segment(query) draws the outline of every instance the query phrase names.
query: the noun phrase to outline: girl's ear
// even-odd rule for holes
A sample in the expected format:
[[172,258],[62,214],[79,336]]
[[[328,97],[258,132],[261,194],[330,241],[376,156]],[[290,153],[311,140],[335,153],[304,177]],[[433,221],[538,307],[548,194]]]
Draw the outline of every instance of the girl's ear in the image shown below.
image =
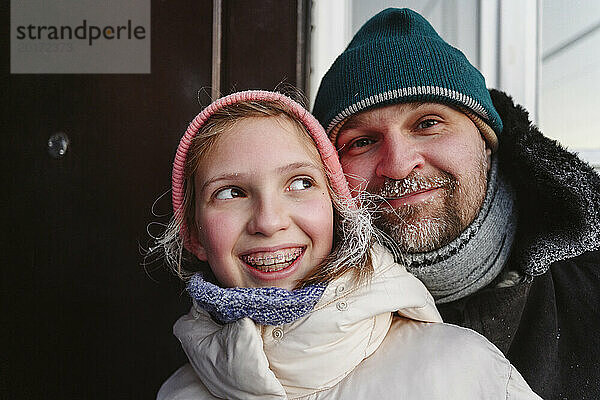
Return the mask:
[[195,254],[201,262],[202,261],[207,261],[207,255],[205,250],[202,246],[198,244],[196,248],[196,250]]
[[207,261],[207,258],[206,251],[202,245],[200,243],[198,231],[199,227],[197,224],[193,224],[195,229],[188,230],[191,237],[191,243],[193,247],[194,245],[194,253],[198,258],[201,261]]

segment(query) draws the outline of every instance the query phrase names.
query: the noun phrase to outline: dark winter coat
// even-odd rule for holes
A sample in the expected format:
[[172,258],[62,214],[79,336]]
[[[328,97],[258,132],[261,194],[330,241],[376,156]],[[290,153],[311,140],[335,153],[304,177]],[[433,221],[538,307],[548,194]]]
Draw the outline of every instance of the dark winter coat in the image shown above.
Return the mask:
[[492,100],[504,123],[498,153],[500,170],[512,183],[517,194],[516,203],[519,217],[517,235],[507,267],[525,273],[525,280],[515,286],[500,288],[493,285],[463,299],[438,306],[445,321],[474,329],[484,335],[501,349],[522,374],[533,390],[545,399],[600,399],[600,281],[600,176],[588,165],[555,141],[543,136],[529,121],[527,112],[519,106],[515,106],[510,97],[498,91],[491,91]]

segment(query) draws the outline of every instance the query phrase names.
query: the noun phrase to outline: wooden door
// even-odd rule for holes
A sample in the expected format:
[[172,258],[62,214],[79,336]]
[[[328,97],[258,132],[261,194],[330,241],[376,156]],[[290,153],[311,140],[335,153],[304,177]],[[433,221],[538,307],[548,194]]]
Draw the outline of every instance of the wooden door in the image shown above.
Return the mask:
[[[6,193],[2,209],[2,336],[3,350],[0,397],[10,399],[69,399],[154,398],[161,383],[186,360],[177,340],[172,335],[172,323],[190,307],[181,283],[159,263],[144,266],[140,248],[148,247],[147,225],[154,221],[166,221],[151,214],[152,203],[170,188],[170,170],[175,148],[188,123],[205,104],[198,104],[198,90],[211,87],[213,80],[213,0],[157,1],[152,1],[152,44],[151,75],[10,75],[8,56],[1,63],[3,123],[2,167]],[[222,1],[222,49],[221,90],[253,88],[272,89],[279,81],[303,85],[305,44],[297,38],[305,33],[308,1]],[[65,155],[57,159],[48,155],[47,138],[58,132],[65,133],[70,142]],[[9,55],[9,5],[0,6],[4,30],[0,42],[4,55]],[[170,192],[155,205],[158,213],[170,212]],[[238,53],[242,38],[253,49],[250,55]]]

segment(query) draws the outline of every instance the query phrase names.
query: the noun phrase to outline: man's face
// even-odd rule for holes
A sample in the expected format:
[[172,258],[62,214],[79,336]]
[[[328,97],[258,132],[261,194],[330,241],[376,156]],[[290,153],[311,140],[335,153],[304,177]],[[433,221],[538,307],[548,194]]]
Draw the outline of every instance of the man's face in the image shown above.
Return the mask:
[[341,163],[351,188],[356,193],[361,190],[366,190],[383,198],[380,217],[375,221],[377,225],[397,241],[403,251],[412,253],[430,251],[441,247],[456,238],[476,217],[485,196],[491,153],[477,128],[466,115],[450,107],[435,103],[407,103],[377,108],[363,112],[352,117],[342,126],[336,141]]

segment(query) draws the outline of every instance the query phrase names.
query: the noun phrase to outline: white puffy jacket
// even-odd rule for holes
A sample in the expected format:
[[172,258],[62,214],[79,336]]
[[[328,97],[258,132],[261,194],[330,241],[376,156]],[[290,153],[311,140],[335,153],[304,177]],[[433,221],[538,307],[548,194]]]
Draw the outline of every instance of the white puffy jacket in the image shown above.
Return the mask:
[[517,371],[494,345],[474,331],[442,323],[432,298],[422,283],[397,264],[385,250],[377,248],[373,252],[374,274],[369,282],[354,286],[349,273],[330,283],[312,312],[292,323],[276,327],[258,325],[246,318],[224,326],[214,322],[205,311],[194,308],[175,323],[174,332],[181,342],[190,362],[175,372],[162,386],[158,394],[158,399],[371,399],[538,399]]

